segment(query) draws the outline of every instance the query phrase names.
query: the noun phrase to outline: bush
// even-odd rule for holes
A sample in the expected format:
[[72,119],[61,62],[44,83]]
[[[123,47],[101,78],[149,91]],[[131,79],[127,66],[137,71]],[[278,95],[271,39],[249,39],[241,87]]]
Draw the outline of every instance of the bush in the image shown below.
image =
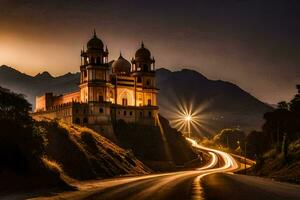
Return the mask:
[[234,150],[238,148],[239,146],[243,146],[246,138],[245,134],[242,130],[238,129],[231,129],[227,128],[229,129],[223,129],[220,133],[216,135],[213,139],[214,142],[232,150]]
[[0,88],[0,128],[1,132],[0,137],[0,169],[5,170],[6,169],[14,171],[20,173],[34,172],[39,164],[39,159],[43,153],[46,142],[44,139],[44,130],[37,126],[35,126],[34,122],[29,115],[29,111],[31,110],[31,105],[26,101],[22,95],[17,94],[13,93],[6,89]]

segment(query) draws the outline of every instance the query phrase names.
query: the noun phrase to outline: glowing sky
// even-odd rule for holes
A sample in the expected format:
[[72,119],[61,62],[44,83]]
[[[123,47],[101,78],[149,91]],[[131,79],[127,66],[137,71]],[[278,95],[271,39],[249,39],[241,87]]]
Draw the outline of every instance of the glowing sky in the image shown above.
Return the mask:
[[299,20],[300,6],[297,0],[268,1],[256,0],[212,0],[208,1],[194,0],[179,1],[105,0],[53,0],[49,1],[31,0],[0,0],[0,64],[9,65],[23,72],[34,75],[42,71],[48,71],[54,75],[60,75],[65,73],[78,71],[80,62],[80,50],[92,34],[94,26],[99,36],[108,47],[110,52],[110,59],[115,59],[121,50],[124,57],[130,59],[139,45],[140,41],[144,40],[145,45],[151,50],[157,61],[157,66],[166,67],[172,70],[179,69],[186,67],[195,69],[209,78],[226,80],[237,84],[242,88],[264,101],[271,103],[275,103],[281,100],[287,100],[296,92],[295,85],[300,82],[300,36]]

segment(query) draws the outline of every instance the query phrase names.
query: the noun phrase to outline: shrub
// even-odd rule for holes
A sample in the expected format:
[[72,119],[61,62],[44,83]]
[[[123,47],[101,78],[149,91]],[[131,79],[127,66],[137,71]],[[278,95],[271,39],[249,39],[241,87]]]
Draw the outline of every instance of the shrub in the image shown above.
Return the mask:
[[214,142],[232,150],[234,150],[243,145],[245,140],[245,134],[242,130],[234,128],[235,129],[231,129],[227,128],[229,129],[224,129],[218,134],[213,138]]

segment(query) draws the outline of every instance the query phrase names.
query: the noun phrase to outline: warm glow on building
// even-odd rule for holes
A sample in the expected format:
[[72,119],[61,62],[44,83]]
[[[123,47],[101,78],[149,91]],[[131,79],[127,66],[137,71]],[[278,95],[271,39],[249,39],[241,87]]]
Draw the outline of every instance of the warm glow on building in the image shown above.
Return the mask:
[[36,110],[35,117],[40,117],[59,118],[69,122],[88,126],[101,127],[101,131],[109,132],[112,127],[112,123],[121,120],[131,123],[136,123],[152,125],[156,125],[158,111],[157,100],[157,92],[155,76],[155,61],[150,52],[142,43],[140,48],[136,52],[130,64],[121,54],[118,59],[113,62],[108,61],[109,52],[107,48],[94,32],[94,36],[87,42],[87,50],[81,50],[80,82],[78,91],[64,95],[56,96],[52,93],[48,93],[36,99]]

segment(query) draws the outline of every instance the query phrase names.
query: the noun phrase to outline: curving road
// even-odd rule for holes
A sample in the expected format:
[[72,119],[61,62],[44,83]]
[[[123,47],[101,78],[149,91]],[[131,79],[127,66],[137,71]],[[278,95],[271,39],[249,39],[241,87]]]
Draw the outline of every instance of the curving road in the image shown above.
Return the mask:
[[[153,200],[158,199],[174,200],[197,199],[203,199],[203,191],[199,180],[206,175],[218,172],[230,172],[239,168],[239,166],[232,156],[223,152],[198,145],[194,140],[188,139],[196,149],[207,151],[211,156],[210,162],[202,167],[192,171],[183,171],[170,173],[166,173],[134,177],[121,178],[102,180],[104,181],[94,181],[82,184],[80,182],[77,186],[80,191],[63,193],[55,196],[47,197],[40,197],[34,199],[83,199],[116,200],[134,200],[149,199]],[[219,158],[222,158],[223,165],[219,168]]]
[[[241,199],[245,200],[250,199],[270,199],[274,200],[279,199],[300,199],[300,186],[281,183],[259,178],[239,175],[234,175],[230,173],[238,169],[239,165],[235,159],[230,155],[224,152],[204,147],[197,144],[194,140],[188,139],[194,147],[208,152],[211,156],[210,162],[206,165],[193,171],[184,171],[132,177],[117,178],[111,179],[86,182],[76,184],[80,191],[72,192],[67,192],[46,197],[39,197],[34,199],[69,199],[114,200],[194,200],[211,199],[216,200],[231,199]],[[228,173],[220,173],[218,172],[230,172]],[[219,162],[220,157],[223,161]]]

